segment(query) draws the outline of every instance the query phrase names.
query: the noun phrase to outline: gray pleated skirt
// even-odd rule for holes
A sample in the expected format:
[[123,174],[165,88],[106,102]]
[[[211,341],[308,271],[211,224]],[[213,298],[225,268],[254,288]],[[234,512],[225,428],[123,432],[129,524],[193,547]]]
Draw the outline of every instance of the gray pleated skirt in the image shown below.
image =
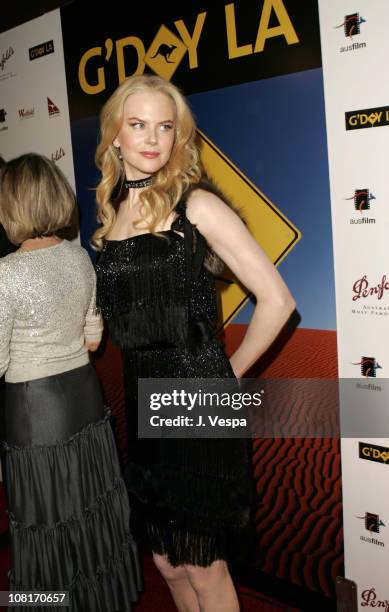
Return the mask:
[[[98,380],[93,368],[90,364],[61,374],[22,383],[7,383],[5,416],[6,436],[6,475],[12,551],[10,590],[35,590],[69,591],[72,612],[99,612],[130,611],[140,588],[140,576],[136,546],[129,530],[130,513],[126,489],[122,478],[108,412],[104,408]],[[59,609],[45,606],[42,611]]]

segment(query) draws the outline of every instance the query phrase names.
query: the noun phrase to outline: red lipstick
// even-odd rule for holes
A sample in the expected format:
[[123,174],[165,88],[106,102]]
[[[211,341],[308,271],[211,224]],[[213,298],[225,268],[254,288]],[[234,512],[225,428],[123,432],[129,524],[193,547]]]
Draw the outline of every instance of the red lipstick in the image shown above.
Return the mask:
[[159,153],[157,152],[142,151],[141,154],[143,156],[149,159],[153,159],[159,156]]

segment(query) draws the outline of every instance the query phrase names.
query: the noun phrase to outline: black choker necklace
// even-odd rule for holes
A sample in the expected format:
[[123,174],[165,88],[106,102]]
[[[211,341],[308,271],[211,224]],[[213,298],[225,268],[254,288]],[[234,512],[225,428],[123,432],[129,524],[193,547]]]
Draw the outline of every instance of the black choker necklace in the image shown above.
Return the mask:
[[126,189],[135,188],[142,188],[147,187],[151,185],[153,181],[153,176],[150,176],[143,179],[133,180],[126,180],[124,184],[125,184]]

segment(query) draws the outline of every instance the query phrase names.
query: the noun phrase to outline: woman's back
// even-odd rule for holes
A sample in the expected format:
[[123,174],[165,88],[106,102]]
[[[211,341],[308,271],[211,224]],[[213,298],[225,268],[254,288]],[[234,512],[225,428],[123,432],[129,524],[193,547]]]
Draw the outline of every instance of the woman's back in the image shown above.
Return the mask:
[[22,382],[60,373],[84,365],[88,362],[88,354],[85,345],[84,332],[95,333],[100,330],[100,324],[90,308],[94,298],[95,284],[95,276],[92,264],[86,251],[79,246],[65,240],[53,246],[10,254],[0,262],[0,326],[7,326],[6,334],[2,334],[2,339],[6,336],[10,339],[9,350],[6,342],[0,345],[0,373],[7,369],[6,378],[7,382]]

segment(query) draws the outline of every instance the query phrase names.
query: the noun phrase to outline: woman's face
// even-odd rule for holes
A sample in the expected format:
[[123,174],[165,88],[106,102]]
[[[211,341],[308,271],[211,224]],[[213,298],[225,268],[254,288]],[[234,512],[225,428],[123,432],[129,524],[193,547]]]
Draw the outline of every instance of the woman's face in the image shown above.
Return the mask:
[[113,142],[113,146],[120,147],[127,179],[131,180],[143,178],[155,173],[163,167],[169,160],[175,137],[175,123],[176,119],[175,104],[169,96],[161,92],[144,91],[132,94],[125,100],[122,126]]

